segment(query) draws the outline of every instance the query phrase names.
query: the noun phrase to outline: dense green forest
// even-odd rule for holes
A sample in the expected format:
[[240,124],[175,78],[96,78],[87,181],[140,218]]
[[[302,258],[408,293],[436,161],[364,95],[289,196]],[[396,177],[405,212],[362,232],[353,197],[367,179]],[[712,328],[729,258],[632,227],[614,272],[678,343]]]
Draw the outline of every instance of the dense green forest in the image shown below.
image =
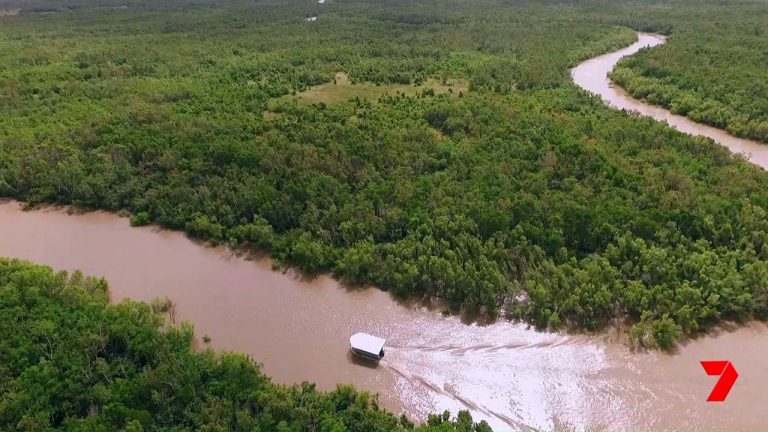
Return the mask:
[[193,331],[191,325],[171,326],[166,322],[161,306],[128,301],[108,306],[107,283],[102,279],[85,277],[80,273],[55,273],[49,268],[0,257],[0,373],[0,429],[7,431],[54,430],[85,431],[167,431],[364,432],[413,430],[427,432],[491,432],[486,423],[474,424],[468,412],[462,412],[453,420],[447,414],[431,416],[425,425],[416,427],[407,419],[379,409],[376,397],[347,386],[340,386],[333,392],[319,392],[310,384],[287,386],[274,384],[260,372],[258,365],[242,354],[191,350]]
[[[281,262],[312,272],[329,270],[352,283],[371,284],[405,297],[438,296],[459,307],[526,320],[541,327],[595,329],[619,319],[631,322],[634,341],[645,346],[672,346],[680,336],[695,334],[723,321],[768,317],[768,175],[708,140],[686,136],[656,122],[612,110],[571,84],[567,69],[582,59],[629,44],[635,37],[630,28],[672,33],[665,51],[698,52],[686,45],[702,16],[718,17],[723,10],[754,10],[754,4],[737,2],[631,2],[369,1],[138,2],[85,4],[71,0],[0,18],[0,194],[30,203],[67,203],[133,213],[133,224],[158,223],[217,243],[266,249]],[[339,102],[298,103],[290,99],[332,84],[342,71],[351,85],[336,84],[351,96]],[[468,81],[467,91],[436,92],[423,86]],[[707,56],[727,55],[718,38],[707,38]],[[728,57],[732,68],[749,70],[752,59]],[[420,91],[383,93],[377,89],[416,86]],[[737,31],[738,23],[730,22],[722,31]],[[722,21],[740,16],[722,13]]]
[[667,45],[643,51],[622,61],[615,69],[610,77],[634,96],[668,108],[675,113],[687,116],[696,121],[725,129],[735,135],[768,143],[768,5],[763,0],[732,5],[725,2],[720,8],[708,7],[695,11],[686,9],[677,12],[686,25],[676,26]]

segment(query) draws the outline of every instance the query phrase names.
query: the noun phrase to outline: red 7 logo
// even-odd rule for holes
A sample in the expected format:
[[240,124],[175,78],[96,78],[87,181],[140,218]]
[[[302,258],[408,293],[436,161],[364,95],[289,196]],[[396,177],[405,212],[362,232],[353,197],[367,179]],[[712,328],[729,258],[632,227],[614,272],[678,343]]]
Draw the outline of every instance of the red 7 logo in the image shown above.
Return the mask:
[[730,361],[721,360],[723,361],[702,361],[700,362],[707,374],[711,376],[720,376],[707,400],[709,402],[724,402],[739,375],[733,366]]

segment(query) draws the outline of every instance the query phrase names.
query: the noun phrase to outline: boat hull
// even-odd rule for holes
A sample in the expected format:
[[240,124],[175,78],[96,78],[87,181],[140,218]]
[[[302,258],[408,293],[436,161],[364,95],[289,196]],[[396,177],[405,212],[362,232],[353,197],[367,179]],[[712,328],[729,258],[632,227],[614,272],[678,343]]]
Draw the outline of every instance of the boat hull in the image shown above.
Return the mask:
[[363,358],[367,360],[375,361],[377,362],[383,358],[384,354],[383,349],[382,352],[378,355],[376,355],[365,351],[354,349],[356,348],[350,348],[351,352],[355,355],[359,357]]

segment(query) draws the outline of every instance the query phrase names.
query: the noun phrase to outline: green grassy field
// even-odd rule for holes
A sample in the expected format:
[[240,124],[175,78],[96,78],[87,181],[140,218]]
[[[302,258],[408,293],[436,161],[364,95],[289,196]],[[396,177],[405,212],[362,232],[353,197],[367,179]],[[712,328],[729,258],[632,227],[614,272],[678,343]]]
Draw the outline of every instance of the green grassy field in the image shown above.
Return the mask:
[[295,95],[288,95],[278,98],[276,102],[295,101],[300,104],[331,103],[336,103],[359,99],[374,101],[383,96],[397,96],[401,95],[410,96],[428,95],[433,96],[443,94],[458,96],[468,93],[469,89],[469,82],[465,79],[438,80],[430,77],[423,84],[388,84],[352,83],[346,73],[340,72],[335,74],[333,82],[314,86]]

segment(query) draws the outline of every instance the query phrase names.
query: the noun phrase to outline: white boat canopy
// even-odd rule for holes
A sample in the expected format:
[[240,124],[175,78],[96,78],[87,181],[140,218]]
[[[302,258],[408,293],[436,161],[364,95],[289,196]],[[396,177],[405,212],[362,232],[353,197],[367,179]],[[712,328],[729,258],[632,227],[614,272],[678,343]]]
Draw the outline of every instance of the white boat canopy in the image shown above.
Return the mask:
[[385,339],[374,336],[364,333],[356,333],[350,337],[350,345],[353,350],[357,350],[375,357],[380,357],[386,341]]

